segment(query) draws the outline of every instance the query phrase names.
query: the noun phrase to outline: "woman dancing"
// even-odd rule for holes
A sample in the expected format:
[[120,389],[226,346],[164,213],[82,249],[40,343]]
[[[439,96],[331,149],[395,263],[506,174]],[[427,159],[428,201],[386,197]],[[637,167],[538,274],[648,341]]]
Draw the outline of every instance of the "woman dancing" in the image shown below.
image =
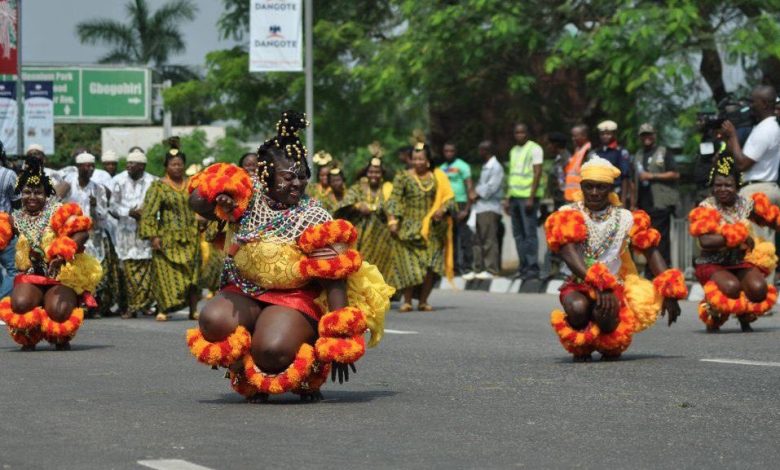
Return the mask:
[[731,314],[736,316],[743,332],[753,331],[750,324],[773,307],[777,299],[777,289],[766,282],[766,275],[774,271],[777,261],[774,244],[770,241],[764,241],[750,233],[750,220],[759,225],[775,227],[780,209],[772,204],[764,193],[757,193],[748,198],[738,194],[741,174],[732,156],[723,154],[713,166],[710,175],[711,195],[689,213],[690,232],[698,241],[701,247],[701,254],[695,261],[695,273],[705,292],[705,297],[699,305],[699,317],[705,324],[708,332],[717,332]]
[[[660,241],[660,232],[650,227],[650,217],[643,211],[631,212],[621,207],[612,182],[621,174],[611,163],[598,157],[592,157],[581,169],[581,192],[572,204],[564,206],[550,216],[545,223],[546,237],[550,249],[560,255],[566,265],[562,271],[570,275],[560,290],[560,299],[564,311],[556,310],[552,312],[551,323],[565,349],[573,354],[575,361],[589,361],[594,350],[600,352],[603,360],[617,359],[629,346],[634,334],[647,328],[654,323],[659,312],[663,315],[668,312],[669,325],[675,321],[680,312],[677,299],[687,298],[687,290],[682,273],[675,269],[666,269],[665,261],[657,248]],[[652,282],[638,277],[628,246],[643,253],[655,278]]]
[[11,295],[0,300],[0,317],[6,324],[12,338],[26,351],[34,350],[38,342],[44,339],[53,344],[57,350],[69,350],[71,341],[83,322],[84,312],[80,306],[97,307],[91,295],[102,278],[102,268],[97,260],[83,251],[92,222],[75,203],[61,205],[56,202],[54,189],[39,160],[30,157],[23,172],[18,178],[15,191],[21,195],[21,208],[14,211],[11,216],[0,212],[0,247],[4,247],[14,234],[18,235],[16,250],[16,265],[19,272],[15,279]]
[[317,201],[304,195],[310,173],[306,161],[306,152],[296,133],[306,125],[303,114],[287,111],[277,125],[277,135],[258,148],[259,167],[255,179],[234,165],[215,164],[194,177],[190,187],[190,203],[197,212],[208,219],[227,220],[226,258],[221,290],[203,309],[198,328],[188,331],[188,346],[198,360],[214,367],[228,367],[233,389],[251,400],[266,401],[269,394],[296,393],[303,399],[315,401],[321,398],[319,389],[331,370],[332,379],[348,380],[350,367],[365,353],[365,329],[372,331],[369,346],[377,345],[383,333],[384,316],[393,292],[375,267],[362,261],[360,254],[353,248],[357,235],[353,226],[344,220],[333,220]]

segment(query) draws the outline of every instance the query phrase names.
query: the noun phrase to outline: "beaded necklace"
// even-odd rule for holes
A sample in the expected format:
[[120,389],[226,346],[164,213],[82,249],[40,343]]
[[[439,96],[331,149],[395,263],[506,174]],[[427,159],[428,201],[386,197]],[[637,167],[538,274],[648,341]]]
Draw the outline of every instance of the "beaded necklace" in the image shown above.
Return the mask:
[[721,215],[725,223],[729,223],[732,224],[748,218],[753,209],[751,200],[738,195],[735,203],[731,206],[723,206],[713,197],[706,198],[703,204],[713,206]]
[[270,200],[267,196],[261,195],[256,197],[249,217],[243,217],[240,222],[236,237],[239,242],[246,243],[260,239],[287,239],[287,235],[297,231],[296,229],[301,226],[301,217],[311,208],[320,207],[320,203],[315,199],[304,195],[297,205],[275,210],[271,205],[279,207],[277,202]]
[[187,187],[188,179],[183,177],[182,183],[178,184],[178,185],[174,182],[166,175],[162,180],[165,184],[172,188],[173,190],[181,193],[186,191]]
[[13,212],[13,217],[14,225],[18,233],[25,236],[29,243],[31,248],[39,248],[41,243],[42,238],[46,228],[49,224],[51,216],[59,205],[49,200],[47,200],[42,210],[36,215],[29,214],[22,209],[18,209]]
[[[434,188],[435,184],[435,180],[431,177],[430,178],[430,185],[426,187],[424,186],[422,181],[420,177],[414,172],[412,172],[412,176],[415,181],[422,192],[426,193],[430,191]],[[430,172],[428,175],[431,176]]]
[[366,202],[370,211],[376,211],[379,206],[381,191],[381,187],[376,191],[376,195],[372,197],[372,193],[370,185],[366,187]]
[[585,217],[588,235],[587,241],[583,246],[586,264],[590,266],[600,259],[615,242],[619,233],[621,225],[621,221],[620,212],[615,210],[613,206],[611,206],[601,214],[595,214],[588,210],[582,202],[578,202],[576,207],[583,213]]

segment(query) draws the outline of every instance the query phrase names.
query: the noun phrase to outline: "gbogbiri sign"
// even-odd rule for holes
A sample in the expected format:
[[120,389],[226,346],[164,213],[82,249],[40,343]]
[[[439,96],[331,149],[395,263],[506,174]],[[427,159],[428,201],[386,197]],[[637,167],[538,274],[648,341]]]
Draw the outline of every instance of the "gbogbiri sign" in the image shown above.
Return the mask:
[[250,27],[249,72],[298,71],[303,71],[302,54],[302,14],[301,0],[250,0]]
[[[24,81],[53,81],[54,105],[54,122],[63,123],[151,123],[151,76],[150,69],[125,67],[119,68],[71,66],[23,66],[22,76]],[[14,78],[6,76],[6,81]]]

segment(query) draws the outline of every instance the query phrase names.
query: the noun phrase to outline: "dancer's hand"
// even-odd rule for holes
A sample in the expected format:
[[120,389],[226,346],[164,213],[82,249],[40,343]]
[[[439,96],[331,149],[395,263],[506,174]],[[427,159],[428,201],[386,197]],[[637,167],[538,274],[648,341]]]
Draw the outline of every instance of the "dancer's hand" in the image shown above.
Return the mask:
[[162,249],[162,243],[160,237],[153,237],[151,240],[151,248],[156,251],[161,251]]
[[51,278],[56,278],[61,268],[65,263],[65,259],[60,256],[57,256],[49,262],[47,276]]
[[237,205],[233,198],[225,193],[217,195],[215,199],[215,204],[221,208],[226,214],[231,214]]
[[619,301],[613,291],[609,290],[597,291],[596,296],[596,309],[609,316],[618,316]]
[[356,373],[356,369],[353,363],[348,364],[336,362],[333,361],[331,371],[331,379],[335,383],[337,375],[339,383],[348,382],[349,378],[349,369],[351,369],[353,373]]
[[663,302],[661,312],[661,316],[665,316],[668,311],[668,326],[671,326],[671,324],[676,322],[676,320],[680,314],[681,310],[679,306],[678,300],[673,298],[665,298]]

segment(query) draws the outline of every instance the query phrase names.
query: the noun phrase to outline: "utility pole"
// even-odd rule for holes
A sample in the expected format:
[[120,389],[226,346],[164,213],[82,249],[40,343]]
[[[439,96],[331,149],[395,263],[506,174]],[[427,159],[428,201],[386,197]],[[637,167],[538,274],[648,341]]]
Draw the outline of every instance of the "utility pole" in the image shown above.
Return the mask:
[[313,34],[312,30],[313,26],[313,0],[305,0],[304,14],[305,30],[305,108],[306,115],[310,123],[306,130],[306,145],[308,149],[308,158],[310,166],[312,156],[315,151],[314,141],[313,90]]
[[17,60],[17,69],[16,96],[18,113],[17,118],[17,156],[24,156],[24,96],[22,72],[22,0],[17,0],[17,25],[16,38]]

